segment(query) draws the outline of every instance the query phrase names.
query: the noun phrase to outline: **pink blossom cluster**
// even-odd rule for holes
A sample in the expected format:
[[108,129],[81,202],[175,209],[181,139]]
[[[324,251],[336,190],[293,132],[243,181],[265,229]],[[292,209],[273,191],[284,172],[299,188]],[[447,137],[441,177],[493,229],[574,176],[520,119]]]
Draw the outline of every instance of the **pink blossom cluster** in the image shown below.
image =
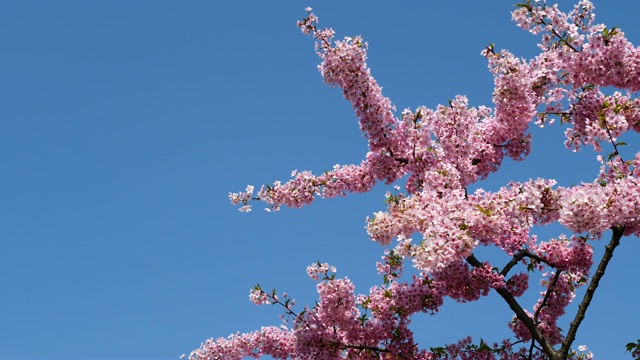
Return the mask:
[[514,275],[506,281],[505,288],[515,297],[520,297],[525,293],[529,286],[529,274],[521,272]]
[[[488,287],[502,287],[502,278],[485,264],[481,268],[476,268],[470,273],[464,270],[465,264],[450,265],[447,274],[456,274],[461,284],[452,287],[449,281],[434,280],[428,277],[414,275],[411,283],[392,281],[386,285],[373,287],[368,295],[354,295],[354,284],[347,278],[327,277],[317,285],[319,300],[315,307],[297,314],[293,327],[263,327],[260,331],[232,335],[227,338],[210,339],[189,355],[191,360],[256,358],[266,355],[279,359],[291,358],[300,359],[330,359],[345,358],[368,359],[479,359],[511,359],[524,354],[525,348],[514,349],[508,340],[488,345],[481,341],[480,345],[474,345],[469,337],[441,348],[419,349],[413,339],[413,334],[409,327],[411,315],[420,312],[436,313],[442,305],[444,296],[460,296],[460,301],[471,300],[479,294],[486,295]],[[545,306],[562,312],[562,295],[553,295]],[[527,337],[527,332],[515,320],[512,325],[517,336]],[[557,282],[553,288],[566,293],[566,283]],[[261,293],[273,304],[278,302],[274,294]],[[546,322],[540,325],[543,331],[550,331]],[[545,310],[540,317],[546,316],[550,310]],[[465,289],[466,294],[459,294],[460,289]]]
[[242,212],[247,212],[251,211],[251,206],[247,203],[254,198],[253,197],[254,187],[251,185],[247,185],[245,192],[233,193],[229,193],[229,197],[232,204],[235,205],[242,203],[243,205],[238,209]]
[[[317,28],[318,18],[307,8],[308,15],[297,26],[316,39],[316,49],[322,61],[318,68],[325,82],[342,89],[345,99],[352,104],[369,149],[359,165],[337,165],[318,176],[308,171],[293,171],[290,180],[263,186],[254,197],[254,187],[229,195],[231,202],[248,212],[252,200],[264,201],[270,210],[278,210],[282,205],[298,209],[320,197],[328,198],[371,190],[379,180],[389,184],[405,180],[404,193],[386,194],[387,208],[366,219],[366,230],[372,240],[389,247],[377,267],[384,280],[367,294],[354,294],[354,284],[347,278],[335,279],[335,268],[323,262],[310,265],[306,273],[318,283],[319,301],[315,307],[294,315],[289,299],[283,302],[257,287],[249,294],[255,304],[281,304],[295,319],[293,328],[264,328],[258,332],[209,341],[191,355],[192,359],[231,359],[268,354],[276,358],[319,359],[426,359],[591,358],[585,347],[569,353],[572,340],[556,324],[574,298],[576,289],[587,284],[594,261],[592,243],[608,230],[625,235],[640,235],[640,151],[624,161],[620,137],[629,131],[640,132],[640,101],[634,94],[640,90],[640,51],[629,43],[621,30],[596,24],[591,1],[580,1],[568,14],[539,0],[526,0],[512,14],[513,20],[521,27],[540,37],[540,54],[531,60],[521,59],[505,50],[495,51],[493,44],[481,51],[494,78],[493,107],[470,107],[467,97],[457,96],[446,105],[404,110],[398,119],[392,102],[383,95],[366,62],[368,45],[359,37],[336,40],[334,30]],[[607,159],[599,155],[600,170],[592,181],[569,187],[558,187],[551,178],[508,183],[497,191],[478,190],[468,194],[468,187],[499,169],[505,157],[521,161],[531,152],[530,124],[549,125],[556,119],[567,126],[565,147],[577,151],[586,144],[599,151],[605,146],[613,148]],[[509,324],[519,341],[475,344],[470,338],[442,347],[420,350],[409,327],[412,315],[418,312],[437,313],[447,297],[460,302],[474,301],[495,290],[517,314]],[[528,290],[530,273],[512,271],[516,266],[543,273],[541,297],[529,312],[516,301]],[[479,246],[499,247],[511,260],[502,269],[476,259],[473,251]],[[535,226],[559,223],[575,234],[542,241],[532,232]],[[418,273],[403,282],[404,261],[410,261]],[[608,86],[621,90],[608,94],[602,91]],[[520,342],[530,342],[529,346],[513,347]]]
[[577,359],[584,359],[588,360],[593,359],[593,352],[592,354],[589,350],[588,352],[588,347],[584,345],[580,345],[579,347],[578,345],[578,351],[580,351],[580,353],[577,357]]
[[637,194],[640,193],[640,184],[637,177],[625,177],[621,179],[612,179],[606,183],[598,182],[576,186],[572,188],[564,188],[561,195],[560,223],[575,232],[591,232],[599,234],[613,226],[625,227],[625,234],[639,234],[640,228],[640,199]]
[[616,92],[612,95],[604,95],[598,87],[584,91],[578,95],[574,106],[571,121],[574,126],[566,131],[567,139],[566,143],[567,147],[580,148],[581,144],[591,144],[596,150],[601,151],[601,142],[616,142],[621,134],[632,128],[636,131],[640,131],[640,113],[637,108],[640,104],[639,99],[631,99],[627,96],[623,96],[620,92]]
[[[478,243],[498,246],[511,255],[529,243],[529,229],[535,225],[542,225],[558,220],[560,208],[558,190],[552,188],[555,182],[551,180],[538,179],[524,183],[512,183],[495,193],[479,190],[473,195],[467,195],[464,190],[450,190],[445,198],[436,192],[425,190],[408,197],[397,197],[390,204],[387,212],[379,212],[367,220],[367,231],[372,239],[384,245],[389,244],[393,238],[398,237],[398,243],[394,249],[395,253],[413,260],[414,266],[420,270],[428,271],[445,266],[450,262],[469,255]],[[422,241],[415,243],[407,237],[416,232],[422,234]]]
[[322,263],[318,262],[311,265],[307,267],[307,273],[310,278],[314,280],[319,280],[319,275],[321,275],[325,278],[329,278],[329,273],[336,273],[336,268],[326,263]]
[[232,335],[227,338],[210,339],[203,343],[199,349],[192,351],[189,357],[190,360],[207,360],[216,359],[239,360],[249,356],[257,358],[263,355],[268,355],[276,359],[286,359],[290,357],[296,357],[295,348],[296,341],[292,333],[284,327],[279,327],[271,326],[261,328],[261,330],[250,333]]
[[[561,120],[574,126],[566,130],[568,148],[580,149],[581,145],[588,144],[594,146],[597,151],[601,149],[600,141],[616,141],[617,136],[630,129],[640,132],[639,99],[632,99],[629,92],[626,96],[619,92],[609,95],[604,94],[601,89],[605,87],[613,87],[633,92],[640,90],[640,50],[629,43],[620,29],[614,28],[609,29],[601,24],[594,24],[593,4],[589,1],[580,1],[569,14],[562,13],[556,5],[548,6],[544,1],[536,1],[513,12],[513,18],[522,28],[527,29],[534,34],[542,34],[542,41],[539,45],[543,52],[530,63],[539,77],[535,82],[537,88],[547,90],[543,96],[548,106],[545,113],[537,114],[543,119],[551,114],[561,116]],[[560,100],[567,99],[570,105],[564,110]]]
[[483,263],[481,267],[469,267],[469,265],[460,261],[453,263],[434,273],[435,284],[442,294],[459,302],[468,302],[477,300],[482,296],[487,296],[490,289],[501,288],[505,286],[504,277],[500,274],[493,270],[488,262]]
[[249,294],[250,301],[257,305],[268,304],[270,304],[268,296],[259,286],[256,286],[255,288],[250,291],[250,296]]
[[583,237],[573,236],[569,239],[562,235],[557,239],[552,239],[546,242],[542,242],[538,244],[532,244],[532,249],[540,258],[540,260],[550,265],[557,270],[567,271],[572,274],[587,274],[593,263],[593,249],[591,245],[587,244],[587,238]]

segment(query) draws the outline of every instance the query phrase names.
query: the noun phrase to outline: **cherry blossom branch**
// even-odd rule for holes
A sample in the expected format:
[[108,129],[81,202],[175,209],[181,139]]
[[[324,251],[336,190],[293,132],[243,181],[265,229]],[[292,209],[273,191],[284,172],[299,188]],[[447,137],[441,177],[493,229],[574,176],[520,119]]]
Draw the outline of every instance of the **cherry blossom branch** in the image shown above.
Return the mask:
[[546,306],[550,295],[558,281],[562,272],[558,271],[555,275],[553,280],[551,284],[549,284],[547,290],[543,299],[540,305],[536,310],[534,316],[534,321],[537,325],[539,322],[538,318],[542,309]]
[[[557,33],[557,31],[553,28],[551,28],[551,32],[563,43],[568,47],[575,52],[579,52],[581,51],[577,49],[570,44],[564,37]],[[540,23],[541,25],[545,25],[545,26],[549,25],[548,23],[543,20],[541,20]]]
[[[505,300],[518,319],[525,325],[530,332],[532,336],[542,347],[543,351],[553,359],[557,359],[557,354],[555,350],[537,327],[533,320],[526,313],[511,293],[506,288],[502,287],[503,288],[495,288],[496,292]],[[475,267],[481,267],[484,265],[472,254],[465,259],[469,264]]]
[[580,304],[574,320],[571,322],[570,327],[558,353],[558,355],[562,358],[566,357],[575,338],[578,329],[585,316],[585,314],[589,306],[600,281],[604,275],[609,262],[613,255],[615,248],[619,245],[625,229],[622,227],[615,226],[611,228],[613,232],[609,244],[605,248],[605,252],[590,283]]
[[[565,14],[541,1],[525,0],[512,15],[520,26],[542,36],[542,54],[528,62],[504,50],[497,53],[491,44],[483,51],[496,84],[492,99],[496,109],[469,107],[467,97],[460,96],[432,110],[422,106],[413,112],[407,108],[398,119],[391,101],[385,97],[367,65],[367,44],[359,37],[334,40],[334,30],[316,28],[317,17],[307,8],[308,16],[298,23],[304,33],[313,35],[321,62],[319,68],[325,82],[342,89],[344,97],[352,104],[370,150],[359,165],[339,165],[321,174],[294,171],[289,182],[263,186],[254,197],[252,185],[243,192],[229,194],[231,202],[248,211],[250,201],[261,200],[275,211],[282,205],[298,209],[320,197],[327,198],[371,190],[379,180],[391,184],[408,175],[405,194],[387,195],[388,210],[367,219],[367,231],[372,239],[385,246],[397,239],[399,243],[381,268],[384,285],[372,289],[370,295],[354,297],[352,283],[346,278],[337,280],[327,264],[316,263],[306,270],[312,278],[324,275],[318,289],[320,300],[313,309],[296,314],[290,309],[294,302],[285,294],[281,301],[274,292],[269,295],[256,286],[249,297],[256,304],[281,304],[296,321],[294,329],[270,329],[212,342],[202,348],[221,358],[241,353],[250,356],[277,352],[282,359],[293,354],[278,348],[297,349],[299,358],[336,358],[336,354],[348,357],[416,358],[427,351],[418,349],[408,328],[409,316],[420,311],[436,313],[444,297],[471,302],[495,289],[516,315],[511,326],[519,340],[505,347],[512,357],[562,359],[576,355],[569,349],[613,251],[624,234],[640,234],[637,179],[640,175],[640,152],[631,161],[622,162],[615,139],[630,128],[640,132],[640,102],[618,92],[608,97],[599,89],[611,86],[632,91],[640,90],[640,73],[632,65],[640,62],[640,51],[631,45],[620,31],[593,24],[592,3],[582,0],[572,13]],[[542,179],[510,184],[493,193],[480,190],[468,195],[467,187],[499,169],[504,157],[522,161],[530,151],[530,122],[544,125],[547,116],[557,116],[574,127],[565,131],[568,149],[611,142],[615,151],[606,162],[601,159],[600,181],[555,189],[555,181]],[[574,296],[575,288],[584,284],[593,265],[593,247],[585,243],[611,228],[614,233],[565,338],[556,323]],[[541,269],[548,266],[556,270],[552,276],[544,275],[547,289],[531,314],[516,301],[528,288],[529,274],[519,273],[505,281],[505,277],[518,263]],[[472,358],[486,350],[482,340],[477,348],[467,339],[449,348],[432,348],[431,358]],[[501,270],[480,262],[472,253],[477,244],[498,246],[512,258]],[[588,232],[589,238],[577,235],[541,242],[529,234],[532,226],[557,222],[577,234]],[[411,284],[394,280],[401,276],[402,260],[411,258],[422,275]],[[418,232],[424,241],[414,243],[409,237]],[[521,344],[517,353],[511,352],[512,344]],[[546,103],[546,112],[537,112]]]
[[[559,34],[553,25],[547,22],[544,18],[540,18],[539,20],[534,23],[540,25],[544,25],[554,36],[558,38],[560,42],[564,43],[565,45],[575,52],[580,52],[580,50],[576,49],[563,35]],[[515,5],[526,9],[532,17],[538,12],[530,3],[532,2],[529,0],[525,3],[520,3]],[[541,9],[541,13],[542,12],[547,9],[545,3]]]
[[281,306],[286,309],[286,314],[295,318],[297,318],[301,315],[292,310],[292,306],[295,306],[295,300],[291,299],[287,293],[283,293],[284,302],[280,301],[276,293],[276,289],[273,289],[271,294],[267,293],[263,290],[259,284],[256,284],[250,292],[250,299],[253,303],[257,305],[268,304],[273,305],[277,304]]
[[522,260],[526,257],[530,258],[539,262],[544,263],[548,265],[553,268],[555,267],[553,264],[549,263],[536,254],[532,253],[528,249],[523,249],[515,254],[509,262],[500,272],[501,275],[506,276],[510,270]]
[[614,152],[609,156],[617,156],[623,161],[622,157],[619,152],[617,147],[619,143],[616,143],[612,134],[606,121],[606,119],[604,119],[604,127],[607,134],[609,138],[609,140],[613,147],[614,148]]

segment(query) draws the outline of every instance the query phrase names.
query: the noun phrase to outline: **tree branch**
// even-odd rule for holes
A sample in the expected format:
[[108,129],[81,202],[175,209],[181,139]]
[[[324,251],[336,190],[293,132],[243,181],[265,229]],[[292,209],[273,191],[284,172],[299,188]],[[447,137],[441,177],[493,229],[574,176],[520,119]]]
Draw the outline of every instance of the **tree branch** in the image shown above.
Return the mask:
[[[558,359],[558,354],[552,346],[539,330],[533,320],[525,312],[511,293],[506,288],[502,287],[503,288],[495,288],[496,292],[505,300],[518,319],[525,325],[531,334],[533,339],[539,343],[546,354],[552,359]],[[474,267],[483,267],[482,263],[472,254],[465,260]]]
[[539,256],[533,253],[526,249],[524,249],[517,252],[509,262],[500,272],[501,276],[506,276],[511,269],[516,265],[517,265],[519,261],[526,257],[533,259],[541,263],[544,263],[548,265],[553,268],[556,266],[547,262]]
[[575,338],[578,328],[583,320],[588,307],[599,284],[599,282],[604,275],[607,266],[613,255],[613,252],[619,244],[624,232],[624,227],[612,227],[612,231],[613,231],[610,243],[605,248],[605,252],[591,281],[589,286],[586,291],[583,299],[578,308],[578,311],[573,321],[571,322],[570,327],[559,351],[560,358],[566,357]]
[[551,293],[555,287],[559,279],[562,272],[560,271],[555,274],[553,281],[549,284],[549,285],[542,302],[536,311],[534,315],[534,320],[537,325],[539,323],[538,319],[539,315],[542,310],[547,304],[547,302]]

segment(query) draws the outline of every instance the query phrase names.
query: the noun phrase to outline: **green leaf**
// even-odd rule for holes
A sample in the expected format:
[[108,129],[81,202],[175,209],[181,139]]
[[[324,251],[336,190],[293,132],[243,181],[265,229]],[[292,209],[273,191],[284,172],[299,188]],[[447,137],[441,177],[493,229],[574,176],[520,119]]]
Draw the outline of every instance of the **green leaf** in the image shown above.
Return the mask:
[[535,270],[535,264],[533,263],[529,263],[527,266],[527,271],[529,271],[530,272]]
[[626,351],[628,351],[630,352],[634,350],[640,346],[640,339],[638,339],[638,343],[630,343],[626,344]]
[[434,353],[439,356],[442,356],[446,354],[446,348],[444,347],[431,347],[430,350],[433,354]]
[[493,213],[493,211],[489,209],[486,209],[479,205],[476,205],[476,208],[483,214],[487,216],[491,216]]

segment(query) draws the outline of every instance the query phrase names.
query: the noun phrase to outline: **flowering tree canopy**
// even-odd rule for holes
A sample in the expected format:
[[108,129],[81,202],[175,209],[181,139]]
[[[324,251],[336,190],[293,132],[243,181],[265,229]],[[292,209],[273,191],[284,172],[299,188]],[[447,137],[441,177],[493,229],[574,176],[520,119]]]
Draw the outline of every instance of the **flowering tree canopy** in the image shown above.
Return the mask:
[[[352,104],[369,149],[360,165],[337,165],[322,174],[293,171],[291,180],[263,186],[254,194],[254,187],[229,195],[232,203],[249,212],[252,201],[264,201],[272,212],[284,205],[296,209],[317,199],[367,192],[377,183],[405,184],[386,196],[387,209],[367,218],[367,232],[373,240],[388,248],[377,267],[384,280],[367,294],[355,294],[354,284],[347,278],[336,277],[335,268],[321,261],[306,268],[310,277],[318,281],[318,304],[294,312],[294,301],[287,295],[264,291],[258,284],[249,294],[255,304],[280,304],[292,321],[277,327],[266,327],[252,333],[208,340],[190,354],[189,359],[237,359],[267,355],[279,359],[513,359],[573,359],[593,357],[584,346],[574,346],[575,336],[615,250],[623,237],[640,235],[640,153],[622,154],[625,143],[617,139],[627,131],[640,132],[640,101],[635,95],[640,89],[640,50],[628,42],[622,30],[595,23],[592,3],[582,0],[567,14],[541,0],[519,3],[511,15],[518,26],[540,37],[540,54],[528,61],[491,45],[481,51],[494,78],[493,107],[471,107],[463,95],[433,109],[420,107],[397,114],[367,67],[367,43],[360,37],[336,39],[332,29],[318,28],[316,15],[307,7],[307,16],[297,23],[303,33],[313,36],[321,63],[318,68],[326,83],[341,88],[345,98]],[[531,152],[530,123],[543,127],[557,120],[565,126],[566,148],[577,152],[583,147],[610,148],[610,154],[597,156],[600,166],[591,181],[568,187],[557,186],[555,180],[538,178],[521,183],[511,182],[494,192],[479,190],[469,193],[468,187],[500,169],[505,157],[520,161]],[[515,314],[508,324],[515,337],[491,344],[465,337],[455,344],[427,347],[417,342],[409,328],[412,315],[421,312],[436,314],[447,297],[460,302],[474,301],[494,290]],[[544,289],[533,309],[523,308],[517,300],[529,289],[529,273],[540,272]],[[473,251],[480,246],[499,247],[511,260],[502,268],[477,258]],[[577,288],[588,287],[568,330],[562,331],[556,324],[574,298]],[[560,223],[574,234],[544,240],[531,233],[532,227]],[[592,242],[602,238],[606,231],[611,236],[602,258],[594,260]],[[401,277],[408,259],[417,272],[408,279]],[[630,343],[626,348],[640,358],[640,344]]]

